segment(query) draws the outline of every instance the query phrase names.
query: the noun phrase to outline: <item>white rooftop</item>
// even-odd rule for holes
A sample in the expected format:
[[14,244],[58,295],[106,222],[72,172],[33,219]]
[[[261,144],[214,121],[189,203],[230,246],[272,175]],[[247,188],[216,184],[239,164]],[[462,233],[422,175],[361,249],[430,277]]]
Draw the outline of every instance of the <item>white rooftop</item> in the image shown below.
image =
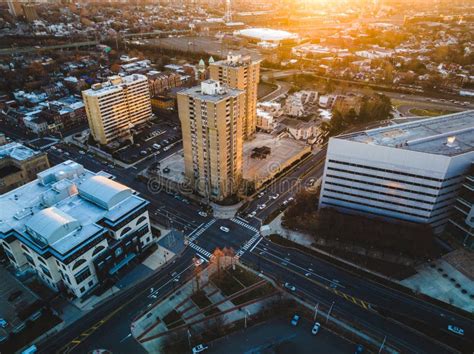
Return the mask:
[[245,29],[235,32],[238,34],[243,36],[261,40],[264,41],[279,41],[291,39],[298,39],[298,35],[296,34],[281,30],[277,30],[266,28],[248,28],[250,29]]
[[24,237],[29,239],[40,247],[48,245],[59,253],[64,254],[99,232],[104,228],[96,223],[105,218],[111,222],[115,222],[147,201],[133,194],[130,188],[107,178],[100,173],[94,173],[85,169],[79,164],[70,160],[39,173],[37,179],[18,188],[0,196],[0,233],[6,234],[9,230],[14,230]]
[[338,139],[343,139],[367,144],[376,145],[440,155],[452,156],[474,151],[474,110],[426,119],[422,119],[412,122],[397,125],[393,125],[336,137]]
[[9,157],[19,161],[23,161],[28,159],[36,155],[40,154],[40,152],[36,151],[16,142],[13,142],[0,146],[0,159]]

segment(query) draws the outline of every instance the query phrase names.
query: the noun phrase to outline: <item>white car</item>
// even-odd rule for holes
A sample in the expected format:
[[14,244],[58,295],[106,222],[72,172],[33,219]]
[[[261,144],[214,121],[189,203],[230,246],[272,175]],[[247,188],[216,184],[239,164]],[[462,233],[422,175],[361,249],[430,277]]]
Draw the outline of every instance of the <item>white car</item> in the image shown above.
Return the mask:
[[203,259],[199,258],[196,258],[194,262],[194,263],[196,267],[204,263]]
[[258,199],[259,198],[263,197],[265,193],[264,192],[260,192],[258,195]]
[[256,211],[254,211],[248,214],[249,219],[250,218],[255,217],[256,213]]
[[319,331],[320,327],[320,323],[318,322],[316,322],[313,327],[311,331],[313,335],[316,335]]
[[0,319],[0,327],[2,328],[6,328],[8,324],[8,323],[5,319],[1,318]]
[[227,233],[231,230],[230,229],[224,226],[222,226],[221,225],[220,230]]
[[258,209],[263,210],[266,206],[266,204],[262,204],[258,206]]
[[193,354],[200,353],[208,349],[208,346],[203,344],[200,344],[192,348],[192,352]]
[[277,193],[269,198],[272,198],[270,199],[276,200],[280,195],[281,194]]
[[207,213],[203,211],[199,211],[198,214],[203,217],[207,217],[209,215]]
[[295,286],[290,284],[291,283],[286,282],[284,285],[284,287],[292,291],[296,291],[296,287]]

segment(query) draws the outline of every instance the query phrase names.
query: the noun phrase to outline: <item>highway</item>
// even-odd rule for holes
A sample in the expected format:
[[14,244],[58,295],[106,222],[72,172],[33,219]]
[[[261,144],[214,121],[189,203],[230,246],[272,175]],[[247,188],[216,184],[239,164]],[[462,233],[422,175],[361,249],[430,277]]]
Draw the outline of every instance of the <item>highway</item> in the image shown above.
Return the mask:
[[[446,310],[371,280],[350,272],[324,260],[304,253],[300,251],[283,247],[266,240],[257,245],[251,252],[244,255],[242,261],[251,265],[255,265],[267,275],[274,279],[280,284],[288,282],[296,286],[295,295],[313,304],[320,303],[328,308],[335,300],[334,312],[344,318],[361,325],[374,333],[378,333],[381,338],[387,335],[387,343],[392,345],[404,352],[419,352],[436,353],[446,352],[446,348],[423,335],[418,334],[405,326],[395,322],[378,313],[382,310],[387,310],[419,321],[440,340],[444,339],[459,346],[460,350],[464,351],[472,348],[474,335],[474,324],[471,319]],[[450,324],[455,324],[465,329],[466,333],[464,339],[448,332],[446,327]]]

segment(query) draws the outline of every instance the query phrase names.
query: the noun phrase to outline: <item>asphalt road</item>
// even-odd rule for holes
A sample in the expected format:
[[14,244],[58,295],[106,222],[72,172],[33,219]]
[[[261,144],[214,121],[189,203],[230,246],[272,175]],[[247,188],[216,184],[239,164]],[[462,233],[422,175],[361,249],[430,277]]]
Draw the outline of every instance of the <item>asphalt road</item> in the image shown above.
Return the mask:
[[[283,207],[283,202],[291,197],[295,197],[298,193],[308,186],[309,181],[312,179],[316,180],[322,176],[323,172],[323,166],[326,154],[325,148],[312,154],[297,166],[273,181],[249,203],[247,207],[241,212],[241,216],[253,225],[258,225],[270,215],[276,211]],[[255,211],[256,215],[252,218],[249,214]]]
[[[194,252],[188,247],[176,262],[169,264],[153,274],[148,278],[129,289],[120,292],[114,297],[109,299],[79,320],[55,335],[37,343],[40,353],[68,352],[85,353],[95,349],[107,349],[115,353],[145,353],[144,349],[130,336],[130,327],[134,318],[147,308],[173,290],[181,283],[185,282],[192,273]],[[179,283],[172,281],[175,276],[171,275],[175,272],[180,275]],[[151,298],[151,287],[156,292],[157,298]]]
[[[413,331],[407,327],[391,320],[378,313],[380,308],[386,309],[408,317],[417,319],[428,328],[437,331],[441,329],[442,335],[456,343],[464,346],[464,350],[472,348],[474,335],[474,324],[472,320],[418,299],[414,297],[344,270],[333,264],[293,249],[289,249],[264,240],[250,251],[242,256],[241,260],[245,263],[256,266],[266,275],[272,278],[281,284],[288,282],[296,286],[296,291],[291,293],[313,304],[319,303],[328,309],[334,300],[333,314],[349,320],[371,332],[379,335],[380,341],[387,335],[387,343],[405,352],[445,353],[449,351],[440,344],[425,336]],[[455,324],[465,330],[465,340],[447,331],[448,324]]]
[[290,318],[282,319],[271,320],[227,336],[223,339],[217,340],[209,344],[208,354],[217,354],[224,353],[229,354],[256,353],[260,353],[266,350],[272,350],[290,351],[300,354],[329,353],[339,354],[346,353],[354,353],[355,345],[327,330],[322,326],[316,336],[311,333],[313,323],[302,318],[296,327],[290,324]]

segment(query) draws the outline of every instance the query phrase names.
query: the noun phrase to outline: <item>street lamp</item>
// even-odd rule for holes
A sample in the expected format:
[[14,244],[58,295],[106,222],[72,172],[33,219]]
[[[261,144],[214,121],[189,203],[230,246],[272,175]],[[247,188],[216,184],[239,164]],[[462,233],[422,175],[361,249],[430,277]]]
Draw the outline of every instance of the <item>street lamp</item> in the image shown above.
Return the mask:
[[247,328],[247,315],[250,316],[250,312],[246,309],[243,311],[245,312],[244,315],[244,328]]
[[316,321],[317,314],[318,312],[319,302],[315,305],[314,312],[314,317],[313,321]]
[[329,310],[327,314],[326,323],[328,322],[330,314],[332,310],[335,303],[335,301],[333,301]]

